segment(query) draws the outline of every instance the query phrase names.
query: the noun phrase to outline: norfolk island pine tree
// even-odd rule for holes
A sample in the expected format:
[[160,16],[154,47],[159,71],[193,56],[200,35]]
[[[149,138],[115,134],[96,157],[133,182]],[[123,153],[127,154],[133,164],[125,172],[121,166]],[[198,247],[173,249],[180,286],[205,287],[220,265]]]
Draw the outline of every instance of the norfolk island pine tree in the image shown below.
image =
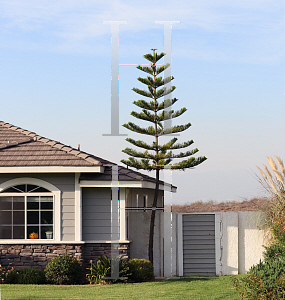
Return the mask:
[[[138,77],[138,81],[148,86],[148,91],[135,88],[131,89],[139,95],[152,99],[149,101],[143,100],[139,100],[132,102],[137,106],[143,110],[140,112],[131,111],[131,115],[136,118],[142,120],[152,123],[152,125],[144,128],[131,122],[122,125],[126,128],[140,134],[151,136],[155,139],[151,145],[141,140],[135,140],[127,137],[126,141],[145,150],[142,152],[130,148],[126,148],[121,151],[130,156],[127,160],[123,159],[120,161],[129,167],[151,171],[155,170],[156,176],[156,181],[155,190],[150,223],[149,240],[149,260],[153,265],[153,246],[154,232],[155,216],[157,204],[159,187],[159,171],[168,165],[172,170],[184,170],[189,168],[193,168],[206,160],[205,156],[195,158],[191,156],[200,151],[196,148],[193,150],[182,152],[178,154],[174,154],[172,150],[185,148],[193,144],[193,140],[182,143],[177,143],[177,137],[171,139],[166,144],[159,145],[159,137],[173,133],[181,132],[186,130],[191,126],[190,122],[184,125],[177,125],[170,128],[165,128],[162,122],[165,120],[174,119],[186,112],[186,107],[176,111],[172,110],[172,105],[179,101],[176,98],[163,100],[159,103],[158,99],[167,95],[174,91],[176,87],[172,86],[167,89],[164,85],[172,81],[175,77],[171,76],[164,78],[157,76],[170,66],[169,64],[158,66],[156,64],[166,53],[157,54],[156,49],[152,49],[154,54],[147,54],[142,56],[151,63],[150,67],[137,66],[138,69],[148,74],[147,78]],[[186,158],[186,159],[174,164],[170,164],[174,158]],[[166,107],[171,109],[166,111]]]

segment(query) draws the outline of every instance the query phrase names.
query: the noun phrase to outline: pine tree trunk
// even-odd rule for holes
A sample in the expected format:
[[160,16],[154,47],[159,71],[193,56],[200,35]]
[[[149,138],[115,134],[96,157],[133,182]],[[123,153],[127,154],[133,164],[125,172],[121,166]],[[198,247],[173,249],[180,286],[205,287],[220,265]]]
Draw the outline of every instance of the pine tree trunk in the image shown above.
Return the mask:
[[156,185],[155,190],[154,199],[152,207],[151,220],[150,225],[149,244],[149,260],[152,264],[153,266],[153,247],[154,237],[154,233],[155,217],[157,204],[159,187],[159,169],[156,169]]

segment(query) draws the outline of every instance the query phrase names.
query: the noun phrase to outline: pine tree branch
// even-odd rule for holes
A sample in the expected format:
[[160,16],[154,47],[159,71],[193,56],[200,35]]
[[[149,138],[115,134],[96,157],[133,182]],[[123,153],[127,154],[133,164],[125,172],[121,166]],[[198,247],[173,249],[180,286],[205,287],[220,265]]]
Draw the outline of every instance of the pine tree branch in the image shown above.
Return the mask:
[[138,69],[145,72],[151,74],[149,75],[153,75],[153,71],[152,68],[148,67],[137,66],[137,70]]
[[149,76],[146,78],[144,78],[138,77],[137,80],[144,84],[148,86],[148,85],[153,86],[153,81],[150,80],[151,77]]
[[156,99],[158,99],[162,97],[163,96],[165,96],[173,92],[176,88],[177,87],[173,86],[172,87],[167,89],[166,87],[162,88],[157,91],[155,95]]
[[138,77],[137,80],[144,84],[153,88],[157,88],[166,84],[173,80],[175,78],[172,76],[170,76],[164,79],[161,78],[163,77],[156,77],[155,81],[149,76],[146,77],[148,78],[144,78]]
[[169,142],[162,145],[159,145],[159,149],[160,151],[164,151],[170,149],[171,149],[171,148],[175,143],[178,139],[176,138],[174,138],[169,141]]
[[180,125],[174,126],[170,128],[165,129],[164,127],[163,131],[162,129],[159,135],[171,134],[172,133],[181,132],[187,130],[191,125],[191,123],[189,123],[185,125]]
[[147,170],[149,171],[157,169],[155,165],[150,165],[148,160],[145,159],[141,159],[141,161],[138,160],[133,158],[134,157],[131,157],[127,160],[122,159],[121,162],[128,166],[135,168],[138,170],[141,169]]
[[200,157],[196,158],[192,157],[187,160],[184,160],[178,163],[171,166],[171,169],[178,169],[185,170],[187,168],[193,168],[198,165],[205,161],[207,159],[204,155],[203,157]]
[[154,122],[154,120],[155,119],[151,118],[151,114],[145,114],[144,112],[138,113],[134,111],[133,112],[132,110],[131,115],[139,119],[145,120],[147,121]]
[[160,59],[166,55],[166,53],[162,52],[159,54],[156,53],[156,62],[160,60]]
[[136,141],[136,140],[130,138],[126,138],[126,142],[127,141],[134,145],[138,147],[143,148],[147,150],[156,150],[158,148],[155,144],[155,142],[153,142],[153,145],[150,145],[146,143],[145,142],[140,140]]
[[125,149],[121,151],[124,152],[124,153],[133,157],[149,159],[154,159],[154,156],[148,153],[148,151],[143,152],[139,152],[133,149],[129,148],[125,148]]
[[152,63],[156,62],[155,61],[155,60],[154,56],[149,53],[149,54],[144,55],[143,57],[148,60]]
[[185,152],[181,152],[178,154],[173,154],[172,153],[171,158],[182,158],[187,157],[193,155],[199,151],[197,148],[196,149],[189,151]]
[[176,118],[177,117],[181,115],[187,111],[187,109],[185,108],[181,108],[180,110],[176,111],[172,110],[168,111],[164,111],[159,114],[158,119],[159,121],[163,121]]
[[145,109],[153,111],[155,110],[155,106],[153,102],[153,101],[148,102],[144,100],[139,100],[137,101],[133,101],[133,105],[134,104],[139,107]]
[[[131,122],[128,122],[128,123],[121,125],[124,127],[132,131],[143,134],[148,135],[155,136],[155,131],[154,127],[150,126],[147,128],[142,128],[139,126]],[[162,130],[159,130],[159,135],[161,131]]]
[[175,98],[171,100],[170,99],[164,100],[158,105],[157,110],[158,111],[163,110],[161,109],[165,109],[171,106],[179,100],[176,98]]
[[138,89],[139,88],[133,88],[132,90],[137,93],[141,95],[149,98],[153,98],[152,94],[146,91]]
[[169,165],[171,163],[172,159],[168,159],[164,160],[166,159],[162,159],[158,161],[158,165],[160,166],[160,169],[164,169],[163,166]]
[[194,141],[192,140],[190,141],[186,141],[188,142],[181,143],[174,145],[170,146],[169,149],[176,150],[174,149],[179,149],[187,147],[194,143]]
[[148,86],[149,93],[153,96],[151,97],[154,98],[156,97],[154,96],[155,94],[155,92],[153,88],[149,85]]
[[165,63],[165,65],[160,67],[160,68],[157,69],[157,71],[156,75],[160,74],[162,72],[167,69],[170,65],[168,62],[166,65]]

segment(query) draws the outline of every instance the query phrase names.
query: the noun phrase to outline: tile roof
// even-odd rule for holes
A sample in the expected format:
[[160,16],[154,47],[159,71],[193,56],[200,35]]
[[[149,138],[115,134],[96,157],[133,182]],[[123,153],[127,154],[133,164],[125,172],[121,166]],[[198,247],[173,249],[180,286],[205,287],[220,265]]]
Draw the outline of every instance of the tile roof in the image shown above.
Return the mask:
[[45,138],[34,133],[1,121],[0,122],[0,167],[9,166],[96,166],[111,162],[96,157],[92,155],[65,145],[59,142]]
[[[85,166],[92,166],[117,165],[114,163],[109,161],[76,149],[53,140],[40,136],[33,132],[31,132],[4,122],[0,120],[0,167],[17,166]],[[119,166],[119,180],[132,181],[144,181],[155,182],[155,178],[149,176],[127,168]],[[110,166],[105,166],[104,173],[82,173],[79,180],[111,180],[112,171]]]

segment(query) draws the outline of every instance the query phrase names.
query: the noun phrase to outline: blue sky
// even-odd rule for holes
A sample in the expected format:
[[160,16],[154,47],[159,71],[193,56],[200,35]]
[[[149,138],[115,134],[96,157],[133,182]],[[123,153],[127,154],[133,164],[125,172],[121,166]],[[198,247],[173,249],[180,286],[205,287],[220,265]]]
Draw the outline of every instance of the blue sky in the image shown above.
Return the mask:
[[[0,82],[1,120],[5,121],[74,147],[80,144],[82,150],[118,163],[125,155],[120,151],[128,146],[123,137],[106,137],[101,134],[110,133],[111,85],[111,27],[102,21],[128,21],[120,27],[119,63],[124,64],[137,64],[146,63],[142,56],[154,48],[163,51],[163,26],[154,21],[181,21],[173,25],[172,46],[172,73],[176,90],[172,95],[179,99],[173,108],[187,107],[188,111],[172,123],[183,124],[190,121],[193,125],[179,137],[179,141],[194,140],[194,146],[200,150],[198,154],[207,156],[208,160],[196,168],[182,172],[177,171],[172,174],[172,183],[178,186],[178,193],[172,197],[173,203],[184,203],[202,200],[220,201],[249,199],[255,196],[262,196],[263,192],[254,176],[256,166],[266,162],[266,156],[276,155],[284,158],[284,4],[274,0],[228,1],[222,0],[164,1],[162,6],[159,2],[67,0],[0,0]],[[137,108],[131,103],[140,98],[130,89],[143,86],[135,79],[145,74],[133,67],[120,67],[120,124],[133,120],[129,113]],[[121,133],[128,133],[130,137],[141,139],[139,135],[134,134],[121,127]]]

